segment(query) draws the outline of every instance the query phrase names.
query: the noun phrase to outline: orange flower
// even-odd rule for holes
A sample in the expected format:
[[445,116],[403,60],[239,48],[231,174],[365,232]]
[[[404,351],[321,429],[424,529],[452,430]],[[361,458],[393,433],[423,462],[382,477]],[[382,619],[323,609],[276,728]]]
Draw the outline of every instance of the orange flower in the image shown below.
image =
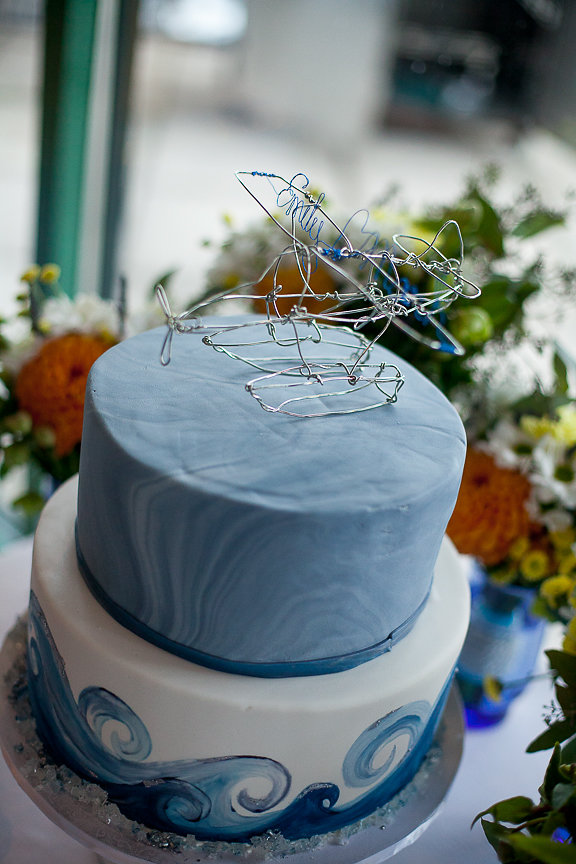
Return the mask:
[[461,553],[474,555],[486,565],[494,565],[503,561],[508,555],[511,545],[520,538],[530,535],[530,519],[525,505],[530,493],[530,484],[525,476],[516,471],[499,467],[488,453],[469,448],[467,456],[458,500],[447,530],[449,535]]
[[70,452],[81,439],[85,389],[88,372],[96,359],[112,344],[100,337],[77,333],[71,333],[47,341],[33,358],[23,366],[17,377],[15,390],[20,409],[28,412],[31,416],[35,426],[49,426],[55,431],[55,453],[59,458]]
[[[296,304],[304,286],[303,281],[297,266],[293,264],[285,264],[280,266],[276,278],[276,285],[283,287],[276,300],[276,306],[280,315],[287,315]],[[321,296],[335,290],[335,285],[331,276],[325,267],[319,265],[317,269],[311,274],[309,281],[310,287],[315,294]],[[254,300],[254,309],[261,314],[266,313],[265,295],[274,290],[274,279],[273,272],[270,272],[258,283],[254,287],[255,292],[262,296],[261,300]],[[326,300],[317,300],[308,293],[303,298],[302,305],[311,313],[316,314],[334,305],[335,301],[330,298]]]

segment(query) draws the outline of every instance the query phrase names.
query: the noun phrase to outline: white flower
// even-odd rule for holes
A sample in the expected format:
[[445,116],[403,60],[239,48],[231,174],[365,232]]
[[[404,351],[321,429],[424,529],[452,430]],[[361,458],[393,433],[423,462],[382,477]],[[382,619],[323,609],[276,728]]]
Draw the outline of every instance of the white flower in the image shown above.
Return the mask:
[[572,517],[566,510],[554,509],[540,513],[539,521],[541,521],[550,532],[562,532],[567,530],[572,527],[573,523]]
[[80,294],[73,300],[65,295],[48,299],[43,307],[39,323],[39,327],[41,331],[51,336],[56,336],[73,331],[78,332],[111,335],[117,335],[118,329],[118,313],[116,305],[113,301],[105,300],[94,295]]
[[[2,352],[1,361],[2,368],[15,377],[23,366],[36,354],[41,340],[37,335],[32,333],[30,329],[30,323],[27,322],[25,336],[18,341],[10,342],[9,346]],[[7,335],[8,325],[3,330],[3,334]]]
[[[574,457],[571,464],[566,462],[566,449],[563,444],[552,437],[548,435],[538,441],[533,452],[533,462],[534,470],[529,477],[539,501],[546,504],[556,501],[561,505],[570,509],[576,508],[576,485]],[[567,479],[562,479],[564,473]]]
[[27,340],[30,336],[30,319],[27,317],[15,315],[2,326],[2,336],[12,345],[17,345]]
[[497,464],[501,467],[519,470],[526,470],[530,465],[533,441],[518,425],[506,417],[499,422],[489,434],[486,442],[479,444],[480,449],[484,449],[493,455]]
[[549,388],[554,380],[553,365],[553,350],[550,344],[540,349],[529,342],[521,345],[510,345],[505,348],[498,346],[487,344],[481,354],[475,356],[471,362],[472,373],[476,386],[482,386],[486,392],[491,410],[496,413],[523,397],[531,394],[538,386],[545,390]]
[[230,290],[232,294],[238,286],[258,280],[267,268],[289,243],[289,238],[272,222],[266,222],[248,228],[244,233],[233,233],[224,245],[217,259],[207,275],[207,286]]
[[82,294],[73,300],[64,295],[48,299],[43,305],[38,324],[39,333],[33,332],[30,317],[15,315],[2,326],[2,334],[9,346],[2,352],[1,367],[16,377],[20,370],[37,352],[42,341],[71,332],[87,333],[113,338],[119,336],[119,318],[115,303],[92,295]]

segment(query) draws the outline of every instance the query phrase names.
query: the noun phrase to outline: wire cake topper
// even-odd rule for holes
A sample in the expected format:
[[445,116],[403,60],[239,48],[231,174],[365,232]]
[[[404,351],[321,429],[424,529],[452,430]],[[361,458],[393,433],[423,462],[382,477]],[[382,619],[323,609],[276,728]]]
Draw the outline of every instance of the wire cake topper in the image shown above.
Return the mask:
[[[236,178],[286,237],[287,242],[256,280],[209,296],[182,313],[173,314],[164,288],[160,285],[155,289],[168,326],[161,352],[161,364],[170,364],[173,335],[203,331],[204,344],[263,373],[244,384],[246,389],[266,411],[300,417],[355,413],[394,403],[405,379],[397,365],[372,360],[373,348],[391,324],[433,349],[461,355],[465,352],[440,320],[444,310],[459,296],[472,299],[480,295],[480,289],[462,275],[463,243],[458,223],[449,219],[430,242],[408,234],[395,234],[390,248],[382,247],[378,233],[366,230],[369,212],[357,211],[342,230],[323,208],[324,194],[312,195],[306,175],[297,174],[289,181],[274,173],[237,171]],[[222,301],[265,302],[265,316],[241,321],[221,318],[218,326],[205,324],[199,314]],[[437,246],[446,231],[456,232],[458,256],[447,258]],[[418,269],[432,277],[433,288],[423,291],[398,271],[409,272]],[[318,268],[327,268],[331,289],[318,293],[310,283]],[[275,197],[276,213],[269,209],[253,187],[263,185]],[[297,273],[297,290],[282,284],[282,271],[289,264]],[[410,318],[432,325],[432,338],[410,323]],[[273,287],[264,295],[255,288],[270,277]],[[354,220],[360,221],[359,243],[353,244]],[[351,392],[362,393],[362,399],[346,400]],[[311,344],[327,349],[315,349],[311,358],[306,355]],[[373,335],[369,338],[360,331],[369,324]],[[282,400],[273,404],[268,400],[274,394]],[[273,353],[261,354],[270,346]]]

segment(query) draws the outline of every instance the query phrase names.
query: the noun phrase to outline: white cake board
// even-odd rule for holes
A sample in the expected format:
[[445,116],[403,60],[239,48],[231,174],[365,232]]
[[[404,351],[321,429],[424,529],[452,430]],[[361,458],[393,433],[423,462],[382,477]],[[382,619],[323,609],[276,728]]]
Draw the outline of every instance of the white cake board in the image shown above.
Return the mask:
[[255,864],[262,861],[273,864],[380,864],[417,840],[436,816],[455,776],[462,756],[464,729],[462,706],[457,689],[452,688],[436,737],[436,758],[428,762],[400,795],[392,815],[380,810],[382,818],[374,824],[348,836],[342,836],[342,832],[326,835],[321,845],[302,850],[301,843],[295,844],[297,851],[279,854],[254,846],[247,846],[244,853],[238,851],[239,845],[217,844],[200,843],[178,851],[160,846],[157,831],[155,841],[148,841],[142,827],[121,816],[109,821],[104,809],[98,810],[91,800],[79,800],[70,787],[46,784],[45,761],[40,758],[41,746],[27,722],[25,730],[11,699],[11,684],[6,680],[15,663],[21,661],[25,648],[17,626],[6,638],[0,652],[0,746],[7,764],[19,785],[46,816],[70,836],[110,864],[211,864]]

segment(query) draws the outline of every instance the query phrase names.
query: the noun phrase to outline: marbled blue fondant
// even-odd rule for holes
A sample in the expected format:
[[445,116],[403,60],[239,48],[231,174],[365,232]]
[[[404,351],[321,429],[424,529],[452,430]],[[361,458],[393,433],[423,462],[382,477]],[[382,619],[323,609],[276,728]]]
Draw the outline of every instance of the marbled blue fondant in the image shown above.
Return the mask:
[[137,635],[173,654],[188,660],[220,671],[259,677],[294,677],[327,674],[347,670],[387,652],[412,629],[428,598],[428,594],[420,605],[400,627],[390,633],[383,642],[352,653],[318,659],[291,661],[255,662],[231,660],[227,658],[213,656],[197,650],[193,647],[173,640],[164,634],[153,630],[119,605],[106,594],[87,566],[78,541],[78,533],[76,524],[76,552],[79,569],[92,593],[104,609],[122,625]]
[[[163,368],[158,359],[166,331],[162,328],[127,340],[103,355],[94,366],[87,387],[78,506],[78,546],[87,581],[108,611],[136,632],[170,650],[209,666],[254,675],[320,674],[355,665],[390,647],[390,637],[403,635],[426,600],[441,540],[455,501],[465,454],[465,433],[456,412],[435,387],[408,364],[379,347],[370,360],[399,364],[406,379],[397,403],[359,414],[302,419],[263,411],[245,389],[246,381],[257,374],[253,368],[203,345],[201,332],[174,337],[171,364]],[[342,347],[305,343],[308,358],[342,357]],[[346,406],[353,407],[357,395],[351,392]],[[242,338],[250,342],[251,334],[243,329]]]
[[[290,840],[332,831],[363,818],[387,801],[411,780],[430,746],[448,693],[447,686],[434,706],[419,700],[390,713],[363,731],[343,759],[343,779],[348,788],[366,788],[349,802],[339,805],[341,789],[321,778],[287,801],[292,793],[289,769],[265,755],[217,755],[212,758],[159,762],[153,760],[153,743],[142,720],[117,696],[97,686],[84,688],[76,702],[60,655],[35,595],[31,595],[29,614],[29,690],[38,731],[51,754],[84,778],[100,783],[128,817],[154,828],[209,839],[243,841],[266,831],[279,831]],[[249,792],[252,780],[265,781],[267,791],[255,797]],[[401,734],[405,740],[402,755],[396,753],[395,741]],[[388,756],[376,766],[376,756],[386,747]]]

